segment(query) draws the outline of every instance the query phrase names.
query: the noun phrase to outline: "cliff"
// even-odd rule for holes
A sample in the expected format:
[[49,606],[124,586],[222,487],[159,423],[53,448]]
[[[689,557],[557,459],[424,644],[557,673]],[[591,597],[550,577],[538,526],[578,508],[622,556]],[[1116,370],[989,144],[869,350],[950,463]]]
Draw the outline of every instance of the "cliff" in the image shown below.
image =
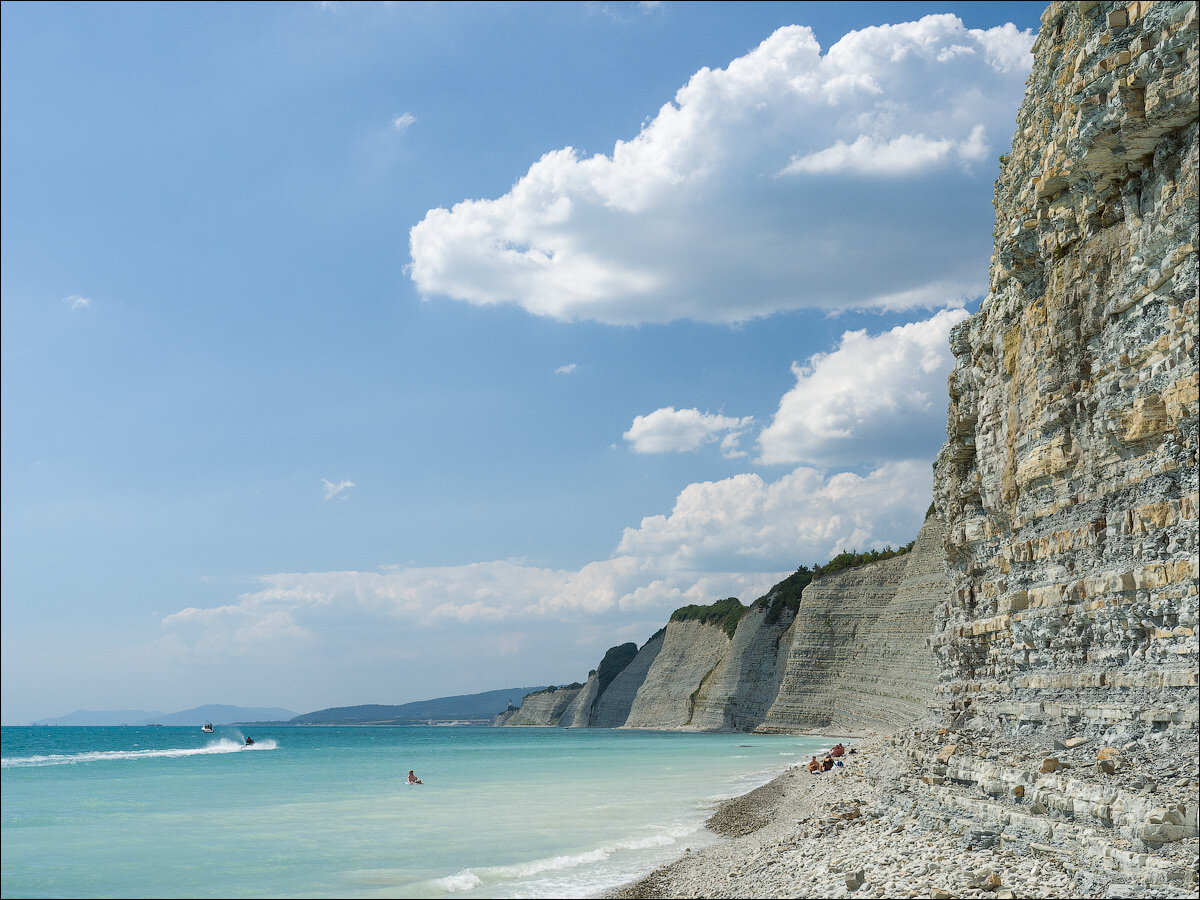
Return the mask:
[[950,379],[949,441],[939,457],[935,488],[937,507],[947,517],[950,594],[940,613],[934,645],[941,664],[939,695],[953,721],[1005,727],[1071,726],[1136,734],[1179,724],[1195,727],[1197,715],[1197,78],[1196,5],[1189,3],[1054,3],[1046,11],[1012,148],[996,184],[997,227],[989,294],[979,312],[954,330],[951,341],[957,364]]
[[638,690],[624,723],[625,727],[658,728],[684,727],[691,724],[696,697],[705,679],[722,659],[730,645],[730,638],[720,626],[696,621],[670,621],[666,627],[661,647]]
[[497,718],[497,724],[517,726],[557,726],[561,724],[564,715],[585,688],[582,684],[563,687],[551,687],[525,695],[519,708],[505,711]]
[[770,594],[761,602],[756,602],[740,621],[728,648],[702,687],[696,701],[690,724],[698,730],[751,730],[762,721],[778,693],[793,635],[791,628],[796,614],[785,606],[771,622]]
[[1197,506],[1197,424],[1200,389],[1197,377],[1197,11],[1194,3],[1051,3],[1035,45],[1035,60],[1010,153],[1002,157],[989,294],[976,314],[953,330],[947,440],[935,467],[935,508],[909,554],[819,577],[805,586],[792,578],[747,611],[714,603],[711,618],[672,619],[606,687],[598,684],[570,713],[574,725],[789,731],[811,727],[896,729],[937,708],[948,725],[1005,731],[1053,727],[1132,737],[1177,726],[1195,730],[1197,718]]
[[[706,607],[683,607],[604,687],[595,676],[565,702],[534,694],[529,714],[506,718],[501,724],[555,724],[579,726],[783,732],[826,726],[849,729],[893,728],[925,713],[935,685],[935,660],[926,643],[936,605],[944,598],[946,582],[942,557],[943,528],[936,517],[929,518],[909,553],[817,578],[810,583],[797,572],[747,609],[731,598]],[[601,663],[600,672],[610,660],[628,658],[613,648]]]
[[665,627],[651,637],[638,652],[634,658],[613,680],[595,702],[589,724],[595,727],[619,727],[625,724],[641,687],[649,671],[663,646],[665,633]]

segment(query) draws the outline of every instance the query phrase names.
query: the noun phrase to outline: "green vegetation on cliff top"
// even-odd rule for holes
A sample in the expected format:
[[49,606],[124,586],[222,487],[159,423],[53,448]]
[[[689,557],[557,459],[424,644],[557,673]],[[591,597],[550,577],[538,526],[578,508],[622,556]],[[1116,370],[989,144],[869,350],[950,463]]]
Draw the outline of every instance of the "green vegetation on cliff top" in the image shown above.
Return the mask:
[[736,631],[738,623],[749,607],[743,606],[736,597],[730,597],[707,606],[694,604],[679,608],[672,613],[669,621],[678,622],[693,620],[705,624],[711,624],[723,628],[731,639]]

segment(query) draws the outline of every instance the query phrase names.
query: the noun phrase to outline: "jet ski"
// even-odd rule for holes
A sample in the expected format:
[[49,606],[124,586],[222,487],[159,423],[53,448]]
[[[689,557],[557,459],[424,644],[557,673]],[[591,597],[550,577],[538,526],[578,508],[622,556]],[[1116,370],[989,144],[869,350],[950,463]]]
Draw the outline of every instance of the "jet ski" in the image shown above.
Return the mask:
[[250,746],[256,744],[252,737],[246,737],[245,742],[245,746]]

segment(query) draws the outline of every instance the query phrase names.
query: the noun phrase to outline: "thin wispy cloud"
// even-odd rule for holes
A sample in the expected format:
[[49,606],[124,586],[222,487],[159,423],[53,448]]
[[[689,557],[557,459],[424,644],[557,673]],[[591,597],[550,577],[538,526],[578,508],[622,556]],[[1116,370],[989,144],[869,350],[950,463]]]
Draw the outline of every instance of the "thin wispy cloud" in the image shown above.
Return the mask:
[[569,363],[555,369],[555,373],[558,374],[566,375],[574,373],[578,368],[578,364],[574,363]]
[[344,492],[355,486],[353,481],[345,480],[335,483],[323,478],[321,480],[324,491],[324,499],[329,500],[340,495],[345,496]]
[[416,117],[407,111],[394,117],[391,122],[392,129],[397,132],[404,132],[417,121]]
[[64,304],[73,310],[90,308],[92,302],[91,298],[78,295],[71,295],[63,299]]

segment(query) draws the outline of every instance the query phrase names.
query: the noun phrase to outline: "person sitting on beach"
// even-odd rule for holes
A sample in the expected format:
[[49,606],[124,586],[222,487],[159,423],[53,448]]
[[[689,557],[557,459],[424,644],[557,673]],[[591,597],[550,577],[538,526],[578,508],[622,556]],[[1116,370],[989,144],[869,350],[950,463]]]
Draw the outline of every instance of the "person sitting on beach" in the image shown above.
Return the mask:
[[824,760],[822,764],[822,771],[828,771],[832,769],[834,765],[834,761],[832,757],[827,755]]
[[830,752],[830,755],[835,758],[842,756],[846,752],[844,747],[840,742],[832,748]]
[[416,777],[414,773],[414,770],[410,770],[407,777],[407,784],[413,784],[418,785],[423,784],[423,781]]
[[822,770],[821,768],[821,764],[814,755],[808,764],[808,771],[813,774],[820,774]]

